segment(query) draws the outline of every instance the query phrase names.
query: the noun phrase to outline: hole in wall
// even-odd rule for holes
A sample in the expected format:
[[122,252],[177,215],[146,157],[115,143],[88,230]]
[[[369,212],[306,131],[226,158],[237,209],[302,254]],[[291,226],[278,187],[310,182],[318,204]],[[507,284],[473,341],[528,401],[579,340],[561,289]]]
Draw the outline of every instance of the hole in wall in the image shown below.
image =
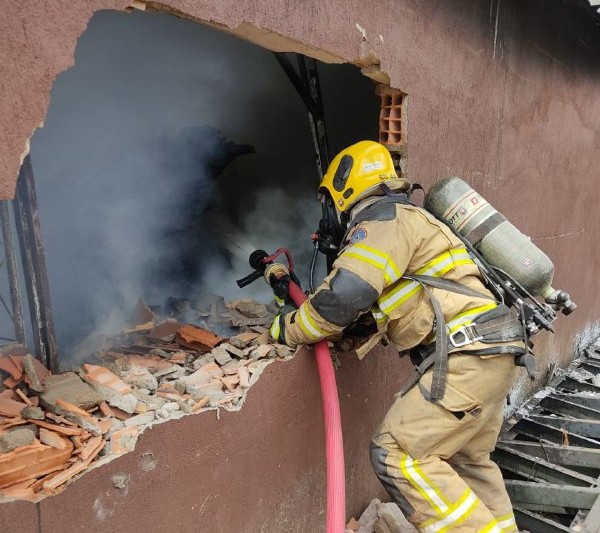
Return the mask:
[[[233,299],[249,295],[265,301],[271,297],[267,287],[258,283],[242,293],[233,280],[248,273],[247,256],[254,248],[290,247],[296,255],[300,277],[305,282],[311,250],[310,234],[318,224],[320,204],[314,199],[318,181],[309,126],[303,103],[270,51],[209,27],[161,13],[104,11],[95,15],[77,45],[74,67],[57,77],[44,127],[33,137],[31,155],[36,181],[61,364],[73,362],[90,334],[100,331],[112,332],[124,323],[140,295],[150,304],[163,304],[168,297],[197,298],[208,291]],[[331,154],[361,139],[378,139],[379,100],[373,83],[354,66],[318,64]]]

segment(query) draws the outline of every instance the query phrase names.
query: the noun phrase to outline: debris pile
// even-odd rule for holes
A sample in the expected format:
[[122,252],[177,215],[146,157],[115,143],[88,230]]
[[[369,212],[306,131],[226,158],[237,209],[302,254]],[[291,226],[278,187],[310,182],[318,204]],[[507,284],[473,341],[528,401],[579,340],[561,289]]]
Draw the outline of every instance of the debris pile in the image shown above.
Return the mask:
[[[286,346],[270,343],[267,327],[273,316],[273,310],[257,302],[242,300],[223,305],[224,309],[213,303],[202,317],[203,327],[178,322],[173,319],[160,320],[142,301],[138,303],[134,325],[116,337],[106,340],[106,347],[96,354],[97,364],[85,364],[73,371],[53,374],[23,348],[13,350],[0,358],[0,499],[22,499],[35,501],[63,490],[74,477],[91,467],[132,450],[139,434],[153,424],[194,413],[222,407],[228,410],[240,409],[249,388],[269,363],[291,357],[293,351]],[[211,324],[214,330],[231,330],[234,334],[222,337],[206,327]]]
[[393,503],[383,503],[378,499],[373,499],[358,521],[353,517],[346,526],[346,533],[417,533],[417,529],[407,521],[397,504]]

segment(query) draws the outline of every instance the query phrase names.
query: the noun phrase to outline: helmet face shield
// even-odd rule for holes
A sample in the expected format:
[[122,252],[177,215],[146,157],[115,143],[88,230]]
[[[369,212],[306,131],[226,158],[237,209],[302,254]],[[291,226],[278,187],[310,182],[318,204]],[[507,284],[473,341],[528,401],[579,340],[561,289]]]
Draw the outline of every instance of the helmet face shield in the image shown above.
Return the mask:
[[330,195],[337,210],[344,213],[359,200],[367,196],[369,192],[376,190],[381,183],[389,183],[399,179],[396,173],[391,156],[387,149],[379,143],[372,141],[362,141],[345,149],[334,158],[320,184],[320,191],[326,190]]

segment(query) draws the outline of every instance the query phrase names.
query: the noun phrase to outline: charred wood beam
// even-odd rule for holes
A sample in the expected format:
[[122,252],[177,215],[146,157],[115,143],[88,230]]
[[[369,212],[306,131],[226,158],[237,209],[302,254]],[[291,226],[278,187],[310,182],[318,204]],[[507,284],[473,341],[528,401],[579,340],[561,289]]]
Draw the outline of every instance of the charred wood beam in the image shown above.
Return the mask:
[[566,532],[573,533],[570,528],[555,521],[532,512],[518,506],[514,506],[513,508],[517,524],[519,528],[536,533],[561,533]]
[[16,254],[13,237],[11,220],[8,201],[0,201],[0,222],[2,226],[2,232],[5,256],[11,301],[12,312],[11,317],[14,326],[15,340],[24,345],[25,340],[21,291],[18,274]]
[[539,439],[546,440],[559,445],[564,444],[565,438],[568,438],[570,445],[579,446],[597,449],[600,448],[600,442],[590,438],[568,432],[563,432],[562,430],[547,424],[539,422],[528,417],[520,420],[513,428],[513,430],[526,436],[539,440]]
[[54,372],[58,370],[57,357],[53,318],[43,244],[39,219],[34,178],[29,154],[24,161],[19,175],[14,205],[15,221],[18,235],[33,332],[34,350],[37,357]]
[[498,442],[504,446],[529,455],[540,458],[564,467],[582,467],[600,470],[600,449],[593,449],[575,446],[561,446],[550,443],[544,443],[513,440],[504,440]]
[[590,486],[596,484],[596,479],[592,477],[567,469],[540,458],[531,456],[508,447],[502,444],[498,444],[492,455],[492,459],[497,463],[500,468],[518,475],[528,480],[537,480],[561,485]]

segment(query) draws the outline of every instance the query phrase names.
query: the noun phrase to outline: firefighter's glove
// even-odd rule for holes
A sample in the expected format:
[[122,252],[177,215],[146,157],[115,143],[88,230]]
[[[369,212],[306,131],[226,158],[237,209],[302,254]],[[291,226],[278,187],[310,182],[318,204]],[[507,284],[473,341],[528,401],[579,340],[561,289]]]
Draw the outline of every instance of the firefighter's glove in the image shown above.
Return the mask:
[[292,312],[295,312],[296,310],[293,306],[289,305],[282,306],[280,311],[275,317],[270,328],[269,332],[271,337],[278,343],[283,344],[287,344],[288,346],[295,347],[290,345],[286,342],[285,333],[285,319],[286,315]]
[[264,277],[268,284],[272,287],[276,303],[281,307],[289,303],[290,302],[289,293],[290,274],[288,269],[283,265],[279,263],[273,263],[265,269]]

